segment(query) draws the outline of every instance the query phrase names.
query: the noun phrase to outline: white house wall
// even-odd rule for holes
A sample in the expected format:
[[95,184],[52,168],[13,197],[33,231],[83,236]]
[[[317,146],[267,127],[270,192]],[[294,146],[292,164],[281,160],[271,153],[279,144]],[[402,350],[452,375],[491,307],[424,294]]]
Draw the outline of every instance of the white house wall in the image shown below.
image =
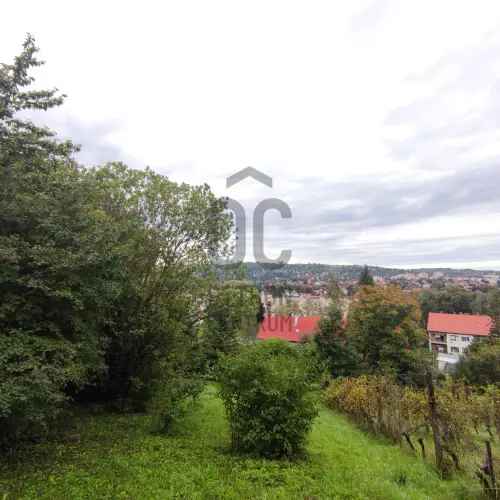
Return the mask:
[[448,354],[458,354],[462,355],[471,344],[475,338],[473,336],[449,334],[447,336],[447,348]]

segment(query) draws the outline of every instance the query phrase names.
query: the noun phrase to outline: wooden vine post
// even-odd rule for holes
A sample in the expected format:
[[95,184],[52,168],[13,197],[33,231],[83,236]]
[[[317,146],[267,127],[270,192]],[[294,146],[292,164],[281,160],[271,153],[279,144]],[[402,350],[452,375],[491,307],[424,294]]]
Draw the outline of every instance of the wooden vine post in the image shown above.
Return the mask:
[[484,465],[480,467],[476,473],[479,479],[483,486],[485,492],[488,497],[493,499],[498,500],[500,497],[497,486],[492,453],[490,441],[486,441],[485,444],[486,450],[485,457],[485,461]]
[[491,488],[493,493],[493,497],[495,500],[499,497],[498,492],[495,473],[494,467],[494,463],[492,455],[491,445],[490,441],[486,441],[486,450],[488,467],[489,471],[488,470],[491,481]]
[[444,472],[443,451],[441,440],[438,412],[433,379],[431,371],[427,371],[427,384],[428,398],[430,422],[433,435],[436,463],[437,469],[442,473]]

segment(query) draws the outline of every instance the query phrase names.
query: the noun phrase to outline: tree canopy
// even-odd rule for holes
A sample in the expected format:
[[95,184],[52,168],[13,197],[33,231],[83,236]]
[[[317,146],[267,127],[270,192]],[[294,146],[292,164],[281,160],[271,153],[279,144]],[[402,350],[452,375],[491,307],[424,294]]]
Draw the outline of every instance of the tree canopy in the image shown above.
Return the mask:
[[360,357],[347,333],[346,324],[343,317],[342,302],[342,294],[338,285],[335,280],[331,280],[329,287],[329,294],[330,304],[326,314],[323,315],[320,321],[318,331],[314,337],[314,341],[321,360],[325,363],[329,373],[334,377],[341,376],[351,376],[357,373],[359,369]]
[[420,310],[416,299],[395,286],[386,287],[363,287],[358,293],[351,306],[348,321],[348,331],[351,339],[357,351],[361,356],[361,363],[368,371],[394,370],[399,376],[404,378],[413,368],[415,361],[415,356],[418,351],[426,347],[426,334],[420,326]]
[[471,384],[480,386],[493,385],[500,385],[500,341],[496,338],[474,342],[467,350],[466,356],[462,357],[456,367],[454,374],[454,378],[462,379]]
[[120,408],[144,409],[156,391],[166,394],[165,384],[175,385],[175,377],[187,378],[203,364],[197,361],[201,348],[198,333],[213,278],[208,270],[218,256],[226,252],[231,223],[224,200],[215,197],[207,185],[197,186],[176,183],[149,170],[134,170],[118,162],[88,169],[78,164],[72,156],[78,149],[71,141],[59,141],[54,131],[36,125],[18,114],[23,111],[46,110],[63,103],[65,97],[56,90],[34,90],[31,70],[43,63],[36,58],[37,48],[32,37],[27,36],[20,55],[12,63],[0,65],[0,296],[0,444],[31,435],[43,435],[69,398],[113,400]]

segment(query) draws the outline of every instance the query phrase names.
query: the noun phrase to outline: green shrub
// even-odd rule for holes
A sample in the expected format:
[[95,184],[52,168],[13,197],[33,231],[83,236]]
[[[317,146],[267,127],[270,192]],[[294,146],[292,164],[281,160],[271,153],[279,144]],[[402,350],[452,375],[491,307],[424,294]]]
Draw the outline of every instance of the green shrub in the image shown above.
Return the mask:
[[[9,336],[0,333],[0,448],[12,445],[22,440],[37,439],[46,434],[49,428],[61,411],[65,398],[60,388],[71,376],[71,367],[76,365],[74,352],[68,342],[32,337],[18,333]],[[50,367],[47,361],[50,360]]]
[[187,374],[174,373],[168,370],[165,370],[160,380],[155,383],[155,391],[149,408],[153,418],[153,423],[155,430],[162,432],[166,432],[170,431],[173,423],[177,421],[186,414],[195,402],[202,391],[204,386],[203,380],[197,377]]
[[500,340],[493,338],[493,339],[474,343],[469,347],[467,355],[463,357],[457,365],[454,375],[455,379],[462,379],[468,383],[476,386],[493,385],[500,386]]
[[219,370],[220,393],[229,419],[232,436],[232,444],[234,449],[267,457],[292,456],[301,450],[314,419],[317,415],[316,381],[318,372],[311,366],[310,359],[303,351],[303,346],[293,346],[278,340],[270,340],[244,347],[237,355],[225,358],[221,363]]

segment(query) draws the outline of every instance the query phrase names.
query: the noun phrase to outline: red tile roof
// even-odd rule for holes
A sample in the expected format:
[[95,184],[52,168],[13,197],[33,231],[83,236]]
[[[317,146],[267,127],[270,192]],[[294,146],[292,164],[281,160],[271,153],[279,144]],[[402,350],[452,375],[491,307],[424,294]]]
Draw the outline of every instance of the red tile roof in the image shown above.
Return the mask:
[[295,317],[280,315],[270,315],[265,317],[259,328],[257,339],[262,340],[273,338],[277,338],[291,342],[299,342],[305,337],[312,336],[316,331],[321,316],[305,316]]
[[483,315],[454,314],[438,313],[434,313],[430,312],[428,318],[427,331],[438,332],[453,334],[459,334],[475,336],[489,336],[493,321],[489,316]]

